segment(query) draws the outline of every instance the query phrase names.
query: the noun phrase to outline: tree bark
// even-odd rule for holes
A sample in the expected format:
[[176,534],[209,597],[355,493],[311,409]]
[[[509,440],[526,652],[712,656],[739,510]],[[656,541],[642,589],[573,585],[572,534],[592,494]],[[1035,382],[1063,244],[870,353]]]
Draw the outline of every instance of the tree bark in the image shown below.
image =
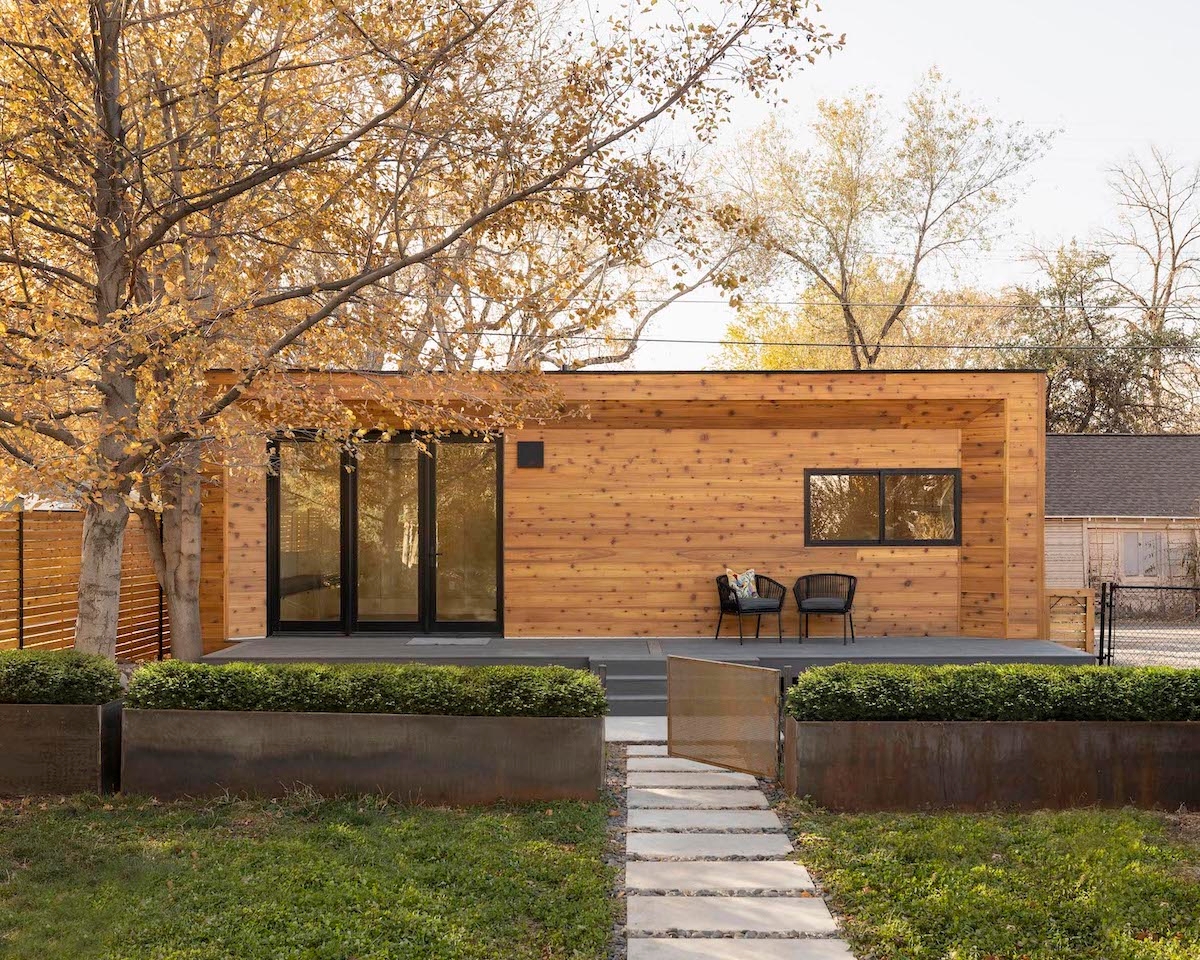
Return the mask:
[[171,640],[172,658],[197,662],[203,655],[203,645],[200,614],[201,548],[201,479],[198,447],[193,443],[185,444],[182,462],[167,472],[170,485],[171,509],[164,514],[163,531],[163,545],[168,576],[165,591],[171,617]]
[[90,503],[85,507],[80,571],[75,642],[75,650],[115,658],[120,604],[120,590],[123,544],[129,513],[128,507],[118,494],[109,494],[98,503]]
[[[204,653],[200,609],[202,495],[202,481],[198,445],[186,442],[181,448],[179,459],[162,473],[162,526],[151,509],[139,509],[145,541],[160,585],[164,592],[170,617],[172,659],[198,662]],[[147,490],[142,499],[149,499]]]

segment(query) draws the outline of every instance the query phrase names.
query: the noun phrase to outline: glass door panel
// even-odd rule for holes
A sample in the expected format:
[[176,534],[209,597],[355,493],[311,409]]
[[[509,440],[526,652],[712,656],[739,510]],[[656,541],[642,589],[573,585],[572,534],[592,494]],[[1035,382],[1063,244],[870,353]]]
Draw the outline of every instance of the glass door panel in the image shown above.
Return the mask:
[[360,450],[357,465],[357,621],[362,622],[399,622],[416,623],[420,618],[420,529],[418,481],[420,452],[410,442],[365,444]]
[[435,505],[436,522],[434,579],[436,619],[438,623],[495,623],[499,620],[497,599],[498,535],[497,444],[478,442],[449,442],[438,445],[436,452]]
[[305,623],[338,623],[341,619],[341,467],[339,451],[324,444],[301,442],[280,442],[279,447],[279,619],[284,622]]

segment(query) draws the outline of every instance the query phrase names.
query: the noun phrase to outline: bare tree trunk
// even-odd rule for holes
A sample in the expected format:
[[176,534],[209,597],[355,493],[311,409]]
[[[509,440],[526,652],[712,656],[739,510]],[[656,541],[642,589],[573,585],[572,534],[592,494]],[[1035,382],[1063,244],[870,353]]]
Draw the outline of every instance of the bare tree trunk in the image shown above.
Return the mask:
[[198,446],[194,443],[187,443],[180,463],[168,472],[170,507],[163,517],[163,546],[167,576],[164,587],[171,617],[171,646],[173,659],[198,661],[203,653],[200,606],[201,554],[201,478]]
[[85,507],[75,637],[75,650],[115,658],[119,611],[123,544],[129,513],[128,507],[119,494],[107,494],[100,503],[90,503]]
[[[174,660],[199,661],[204,653],[200,611],[202,486],[198,447],[194,442],[181,446],[181,457],[162,474],[162,495],[163,509],[161,527],[153,510],[143,508],[138,511],[146,543],[160,586],[164,591],[171,622],[171,653]],[[149,490],[143,487],[143,499],[148,502]]]

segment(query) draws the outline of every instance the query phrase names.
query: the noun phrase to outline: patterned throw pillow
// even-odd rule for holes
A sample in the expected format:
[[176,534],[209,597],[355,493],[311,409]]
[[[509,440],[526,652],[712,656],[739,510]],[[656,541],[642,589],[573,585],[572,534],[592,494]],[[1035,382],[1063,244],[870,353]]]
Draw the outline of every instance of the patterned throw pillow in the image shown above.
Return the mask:
[[741,574],[735,574],[733,570],[727,567],[726,572],[730,586],[736,596],[743,599],[757,598],[756,581],[756,571],[752,568]]

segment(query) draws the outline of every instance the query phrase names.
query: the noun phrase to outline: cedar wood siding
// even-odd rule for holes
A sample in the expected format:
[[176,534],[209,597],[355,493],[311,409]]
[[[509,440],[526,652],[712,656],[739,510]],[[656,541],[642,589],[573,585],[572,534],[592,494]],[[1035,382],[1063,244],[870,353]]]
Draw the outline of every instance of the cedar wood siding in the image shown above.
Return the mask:
[[[714,578],[727,566],[755,569],[788,585],[806,572],[839,571],[860,577],[854,617],[860,635],[959,635],[1020,639],[1045,638],[1044,569],[1044,376],[1035,372],[668,373],[549,374],[567,402],[586,410],[586,415],[508,433],[504,447],[504,629],[507,637],[711,637],[717,618]],[[962,543],[960,547],[805,547],[803,473],[806,468],[851,468],[958,467],[962,472]],[[225,637],[262,636],[266,628],[266,510],[264,478],[241,471],[227,475],[223,495],[205,502],[205,649],[219,649]],[[545,468],[517,469],[516,440],[544,440]],[[790,595],[783,629],[794,638],[798,621]],[[356,373],[331,375],[351,390]],[[814,635],[841,626],[813,620]],[[728,617],[723,634],[737,635]]]

